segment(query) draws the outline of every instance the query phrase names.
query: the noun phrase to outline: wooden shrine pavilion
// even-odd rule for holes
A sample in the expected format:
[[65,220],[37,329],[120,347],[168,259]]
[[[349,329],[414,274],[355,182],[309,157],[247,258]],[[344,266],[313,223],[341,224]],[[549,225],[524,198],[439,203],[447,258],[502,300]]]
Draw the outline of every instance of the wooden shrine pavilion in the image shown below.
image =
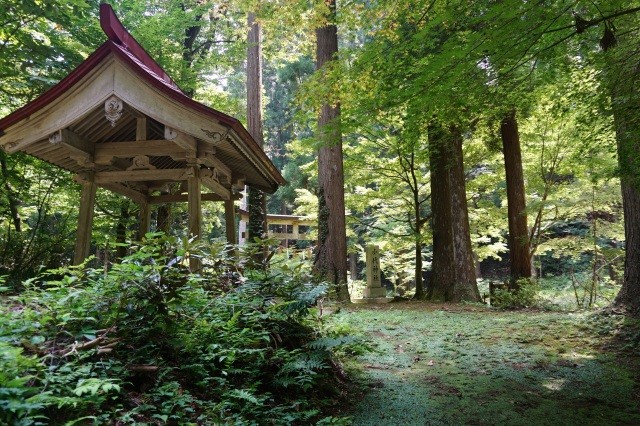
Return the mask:
[[[82,188],[74,260],[76,265],[89,256],[96,189],[101,187],[132,199],[140,205],[140,231],[142,235],[150,229],[150,204],[188,202],[189,230],[194,237],[201,235],[201,201],[224,201],[228,241],[235,242],[235,213],[233,201],[245,184],[271,193],[285,181],[261,148],[238,120],[189,98],[122,25],[109,5],[100,4],[100,24],[109,39],[59,83],[33,101],[0,120],[0,144],[7,153],[23,152],[74,173]],[[174,194],[160,193],[174,183],[181,183],[179,192]],[[202,192],[201,187],[207,188],[211,192]]]

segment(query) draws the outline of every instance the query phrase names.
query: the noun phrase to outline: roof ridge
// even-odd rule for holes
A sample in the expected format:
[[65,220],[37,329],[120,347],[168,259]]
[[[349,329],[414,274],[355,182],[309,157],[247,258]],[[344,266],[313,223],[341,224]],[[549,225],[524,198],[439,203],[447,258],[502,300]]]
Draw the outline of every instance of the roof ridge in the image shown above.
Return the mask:
[[148,53],[126,29],[119,19],[110,4],[105,3],[100,3],[100,23],[101,27],[110,40],[116,44],[123,47],[140,61],[149,69],[170,85],[181,92],[184,93],[165,71]]

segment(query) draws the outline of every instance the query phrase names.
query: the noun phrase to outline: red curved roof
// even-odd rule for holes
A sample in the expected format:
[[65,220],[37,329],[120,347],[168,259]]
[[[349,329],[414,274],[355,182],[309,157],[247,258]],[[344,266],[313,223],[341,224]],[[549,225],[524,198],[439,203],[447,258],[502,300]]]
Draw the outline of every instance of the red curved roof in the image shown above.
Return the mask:
[[125,63],[142,78],[163,94],[180,103],[191,110],[208,116],[235,131],[249,149],[269,171],[275,183],[281,185],[286,183],[283,177],[251,135],[237,119],[200,103],[188,97],[121,24],[109,4],[100,4],[100,11],[101,26],[109,39],[104,43],[76,68],[56,85],[34,100],[0,120],[0,135],[4,134],[4,130],[21,121],[55,100],[81,80],[106,58],[109,54],[113,54]]

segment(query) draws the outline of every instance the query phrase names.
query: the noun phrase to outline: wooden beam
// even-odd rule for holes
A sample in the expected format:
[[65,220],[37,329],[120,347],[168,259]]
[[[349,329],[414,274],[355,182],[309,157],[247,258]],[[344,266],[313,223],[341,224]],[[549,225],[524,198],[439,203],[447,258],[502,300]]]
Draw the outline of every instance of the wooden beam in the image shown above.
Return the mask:
[[229,183],[231,182],[232,178],[232,170],[225,164],[215,156],[216,152],[215,148],[203,143],[199,143],[198,146],[197,159],[198,157],[198,163],[208,166],[217,170],[219,175],[224,175]]
[[127,186],[116,183],[103,183],[98,186],[124,196],[131,199],[136,202],[141,204],[147,202],[147,196],[143,193]]
[[166,139],[175,143],[186,151],[187,151],[187,156],[195,158],[197,150],[197,140],[193,137],[189,135],[167,126],[165,126],[165,139]]
[[158,169],[154,170],[107,171],[95,173],[95,182],[99,184],[118,182],[125,182],[166,180],[167,181],[178,181],[187,180],[188,176],[187,169]]
[[237,237],[235,223],[235,206],[233,200],[225,200],[225,220],[226,238],[228,243],[233,245],[237,245]]
[[82,167],[88,169],[93,169],[95,166],[93,159],[94,149],[94,145],[84,138],[71,131],[68,129],[62,129],[55,132],[49,136],[49,141],[51,145],[58,145],[64,147],[68,152],[68,157],[74,160]]
[[49,138],[49,142],[54,145],[60,145],[66,147],[70,152],[74,153],[90,155],[94,155],[94,145],[84,138],[78,135],[70,130],[65,128],[54,132]]
[[140,223],[138,235],[138,240],[142,240],[146,234],[150,231],[151,211],[149,203],[140,203],[140,212],[139,217]]
[[136,141],[145,141],[147,138],[147,121],[146,117],[138,117],[137,119],[136,134]]
[[78,219],[78,224],[74,257],[74,266],[82,263],[89,255],[91,243],[91,239],[94,211],[95,198],[97,186],[93,180],[93,176],[88,176],[88,180],[82,183],[82,192],[80,202],[80,209]]
[[[201,181],[199,175],[199,171],[197,166],[193,166],[191,175],[188,179],[188,203],[189,225],[189,234],[199,240],[202,237],[201,210]],[[201,266],[200,260],[195,257],[190,257],[190,266],[191,272],[195,272],[199,270]]]
[[[148,198],[149,204],[164,204],[169,203],[188,202],[188,194],[168,194],[166,195],[152,196]],[[220,195],[213,193],[202,193],[201,196],[201,201],[211,201],[215,202],[220,201],[225,201]],[[233,199],[240,199],[237,196]]]
[[231,200],[231,191],[226,188],[212,177],[202,177],[201,180],[203,185],[205,186],[225,200]]
[[230,168],[228,167],[221,161],[212,155],[207,153],[206,155],[198,157],[198,162],[210,168],[215,169],[219,177],[226,182],[231,182],[232,173]]
[[178,159],[182,159],[186,158],[186,151],[181,147],[171,141],[165,140],[142,140],[140,141],[112,142],[96,144],[95,149],[95,160],[96,164],[111,164],[114,158],[130,158],[141,155],[154,156],[170,156]]

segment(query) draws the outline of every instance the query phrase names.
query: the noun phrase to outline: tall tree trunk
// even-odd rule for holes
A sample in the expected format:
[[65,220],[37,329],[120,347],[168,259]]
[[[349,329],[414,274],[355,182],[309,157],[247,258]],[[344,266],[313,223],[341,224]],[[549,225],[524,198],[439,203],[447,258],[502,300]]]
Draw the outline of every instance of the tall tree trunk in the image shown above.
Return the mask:
[[429,126],[428,134],[430,172],[433,248],[431,274],[427,295],[429,299],[445,301],[453,300],[453,292],[455,284],[455,270],[454,247],[451,208],[451,194],[448,164],[450,156],[450,147],[447,140],[445,131],[438,125],[434,124]]
[[[254,139],[261,147],[264,146],[262,112],[262,59],[261,36],[261,26],[256,20],[255,13],[249,12],[247,22],[249,27],[247,57],[247,111],[248,131]],[[248,235],[249,242],[253,242],[255,238],[265,238],[267,234],[266,205],[266,198],[263,192],[257,189],[249,188],[248,195],[248,208],[249,212]]]
[[[195,43],[201,31],[202,27],[200,23],[202,19],[202,14],[195,16],[196,25],[186,28],[184,32],[183,47],[182,55],[183,63],[183,72],[192,68],[196,55],[197,50],[195,47]],[[190,84],[185,90],[185,94],[190,97],[193,97],[195,90],[193,86]],[[187,13],[187,6],[181,2],[180,6],[183,12]]]
[[453,301],[480,301],[481,299],[476,280],[475,267],[470,234],[463,155],[462,145],[464,140],[459,128],[451,127],[451,166],[449,170],[453,242],[456,276],[455,288],[453,297]]
[[420,237],[417,237],[415,244],[415,267],[414,271],[415,291],[414,298],[420,300],[425,298],[425,294],[423,278],[422,273],[423,266],[422,251],[423,245],[422,241]]
[[429,143],[431,178],[431,198],[433,237],[433,251],[431,279],[428,291],[428,298],[437,300],[457,302],[462,301],[480,301],[480,296],[476,281],[474,263],[470,237],[462,148],[462,136],[459,130],[453,126],[449,132],[436,123],[429,127]]
[[508,211],[508,243],[510,262],[510,287],[517,290],[517,280],[521,278],[528,278],[532,276],[531,254],[527,222],[525,192],[519,135],[518,126],[516,118],[516,111],[512,110],[501,121],[501,134],[505,167]]
[[18,208],[19,202],[14,189],[12,187],[9,179],[10,175],[8,168],[6,154],[3,150],[0,153],[0,167],[2,174],[2,178],[4,182],[4,190],[5,188],[11,218],[15,229],[18,233],[21,232],[21,220]]
[[[627,310],[632,314],[640,315],[640,119],[638,113],[640,109],[640,69],[635,61],[628,57],[616,58],[618,40],[614,32],[614,26],[605,21],[605,33],[599,44],[605,52],[607,64],[606,82],[610,88],[612,109],[614,118],[621,186],[625,234],[625,252],[624,279],[622,287],[615,299],[614,304]],[[627,45],[626,49],[636,49]]]
[[[340,105],[333,106],[326,104],[322,106],[318,124],[318,137],[321,142],[318,154],[319,211],[318,216],[318,245],[315,266],[316,271],[326,279],[333,283],[338,299],[344,301],[349,300],[347,281],[346,225],[345,220],[342,138],[340,126]],[[330,8],[327,17],[328,24],[316,30],[317,44],[316,49],[317,71],[322,72],[323,66],[334,58],[338,50],[337,28],[335,24],[336,8],[335,0],[326,0],[325,4]]]
[[121,202],[120,211],[116,228],[116,257],[120,259],[124,258],[127,254],[127,246],[125,245],[126,241],[127,231],[128,226],[131,215],[129,208],[129,201],[125,199]]
[[[171,204],[160,204],[157,209],[156,224],[156,231],[162,232],[168,236],[170,228],[171,220]],[[160,192],[163,194],[165,192]]]
[[420,209],[420,196],[419,192],[418,179],[415,173],[415,156],[412,151],[411,158],[411,169],[412,185],[415,228],[415,267],[414,271],[415,291],[414,297],[419,300],[425,298],[424,283],[423,284],[422,271],[423,267],[422,252],[423,244],[422,237],[423,221]]

